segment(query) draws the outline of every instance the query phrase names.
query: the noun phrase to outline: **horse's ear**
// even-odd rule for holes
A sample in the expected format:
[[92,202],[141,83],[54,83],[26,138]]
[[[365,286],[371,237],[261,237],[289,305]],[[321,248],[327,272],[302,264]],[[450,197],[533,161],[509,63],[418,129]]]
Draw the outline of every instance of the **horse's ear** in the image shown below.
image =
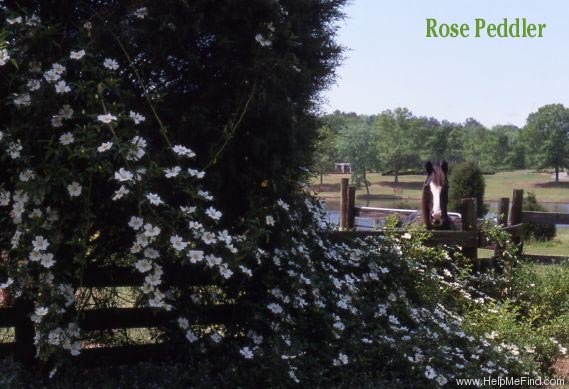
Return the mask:
[[447,161],[443,161],[441,167],[442,171],[446,174],[448,174],[448,165]]
[[431,162],[432,161],[428,161],[425,166],[425,167],[427,174],[431,174],[433,171],[433,166]]

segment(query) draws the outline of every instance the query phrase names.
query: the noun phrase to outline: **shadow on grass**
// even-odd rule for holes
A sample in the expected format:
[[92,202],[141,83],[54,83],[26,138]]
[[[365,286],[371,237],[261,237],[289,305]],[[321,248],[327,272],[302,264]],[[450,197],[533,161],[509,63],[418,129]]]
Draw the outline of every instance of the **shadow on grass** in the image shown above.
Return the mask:
[[552,188],[569,189],[569,182],[557,182],[559,183],[553,182],[547,182],[545,183],[537,183],[533,185],[534,187],[543,188]]
[[396,184],[392,181],[381,181],[373,183],[373,185],[378,185],[393,188],[399,188],[405,190],[420,190],[423,188],[424,184],[423,182],[400,182]]
[[356,196],[357,199],[364,200],[396,200],[403,199],[402,197],[398,195],[384,194],[361,194]]
[[[381,181],[377,182],[372,182],[371,185],[377,185],[385,187],[392,188],[394,191],[398,189],[401,190],[421,190],[424,184],[421,182],[399,182],[396,186],[396,184],[390,181]],[[320,192],[338,192],[342,189],[340,183],[335,183],[333,184],[317,184],[311,185],[309,189],[313,191]],[[377,198],[379,199],[384,198],[400,198],[396,195],[387,195],[387,197],[383,197],[386,195],[369,195],[372,196],[380,196],[378,197],[369,197],[370,199]],[[363,190],[364,186],[363,185],[357,190]]]
[[340,182],[336,184],[324,184],[320,185],[320,184],[312,185],[308,188],[311,190],[317,192],[339,192],[341,188]]

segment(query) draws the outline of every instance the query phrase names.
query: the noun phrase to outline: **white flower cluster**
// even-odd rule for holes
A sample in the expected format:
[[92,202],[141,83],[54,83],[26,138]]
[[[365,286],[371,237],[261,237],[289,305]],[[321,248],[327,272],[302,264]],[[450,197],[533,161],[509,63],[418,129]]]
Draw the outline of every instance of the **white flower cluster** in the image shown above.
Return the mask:
[[13,102],[16,106],[17,107],[22,107],[29,106],[31,103],[31,96],[27,93],[23,93],[21,94],[14,94],[14,97]]
[[256,33],[255,40],[263,47],[269,47],[272,45],[272,41],[269,39],[264,37],[262,34],[258,33],[257,35]]
[[139,19],[144,19],[147,15],[148,17],[148,10],[146,7],[143,7],[136,9],[133,13],[134,16]]
[[118,62],[114,59],[110,58],[106,58],[103,63],[103,66],[108,69],[114,71],[118,69],[119,67],[119,66]]
[[59,110],[57,114],[53,115],[51,118],[51,123],[52,127],[57,128],[62,127],[63,125],[64,120],[69,120],[73,118],[74,112],[74,111],[69,104],[64,104]]
[[79,60],[84,57],[86,53],[85,50],[81,49],[82,50],[75,51],[71,51],[69,57],[71,59],[75,60]]
[[4,66],[9,61],[10,57],[8,50],[4,48],[0,49],[0,66]]
[[145,139],[138,135],[133,137],[131,141],[131,149],[125,158],[130,161],[138,161],[145,155],[146,151],[147,143]]
[[[62,347],[65,350],[69,351],[72,356],[76,356],[80,354],[81,350],[81,343],[77,340],[80,336],[80,330],[76,323],[69,323],[66,329],[58,327],[49,331],[46,341],[49,345]],[[39,338],[36,339],[36,345],[39,341]]]
[[60,80],[62,75],[66,70],[66,67],[58,63],[53,63],[51,69],[45,71],[43,75],[45,80],[50,83],[54,83]]
[[[206,229],[205,224],[197,219],[196,206],[181,206],[177,210],[186,221],[186,227],[168,236],[164,235],[162,227],[140,215],[131,216],[127,225],[136,232],[134,241],[129,252],[138,256],[135,266],[136,270],[146,275],[144,281],[143,290],[148,296],[150,306],[168,309],[173,307],[165,301],[166,293],[159,289],[163,284],[162,277],[164,273],[160,264],[164,257],[160,252],[159,247],[172,250],[170,255],[174,254],[179,258],[187,258],[181,263],[196,264],[204,264],[208,267],[216,269],[223,278],[231,278],[234,272],[230,268],[228,263],[223,261],[222,257],[213,252],[224,248],[230,256],[238,251],[233,244],[233,238],[226,230],[217,232]],[[121,184],[129,186],[129,193],[137,181],[134,173],[122,168],[115,172],[114,178]],[[147,192],[145,196],[149,206],[169,208],[169,203],[157,193]],[[131,142],[139,153],[129,154],[132,160],[139,161],[148,144],[139,137],[135,137]],[[176,167],[163,169],[165,178],[181,178],[188,180],[193,178],[189,175],[183,176],[183,171],[181,165]],[[210,205],[203,213],[214,224],[221,218],[222,213]],[[174,154],[180,156],[192,156],[196,155],[188,148],[178,145],[171,148]],[[192,332],[187,338],[192,341],[196,335]],[[206,254],[208,245],[212,253]]]

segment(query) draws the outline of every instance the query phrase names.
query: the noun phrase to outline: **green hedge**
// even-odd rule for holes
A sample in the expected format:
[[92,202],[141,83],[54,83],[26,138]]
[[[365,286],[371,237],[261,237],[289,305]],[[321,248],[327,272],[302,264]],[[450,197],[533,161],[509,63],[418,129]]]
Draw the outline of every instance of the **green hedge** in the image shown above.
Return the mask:
[[[524,223],[522,234],[522,239],[527,240],[533,239],[540,241],[551,241],[556,235],[556,228],[555,224]],[[539,211],[543,212],[548,210],[537,202],[535,194],[529,191],[523,201],[523,210],[528,211]]]
[[485,183],[483,174],[479,167],[474,162],[463,162],[456,165],[452,166],[449,175],[449,201],[448,208],[452,211],[459,211],[461,199],[466,198],[476,198],[477,202],[477,216],[481,217],[488,211],[484,203]]

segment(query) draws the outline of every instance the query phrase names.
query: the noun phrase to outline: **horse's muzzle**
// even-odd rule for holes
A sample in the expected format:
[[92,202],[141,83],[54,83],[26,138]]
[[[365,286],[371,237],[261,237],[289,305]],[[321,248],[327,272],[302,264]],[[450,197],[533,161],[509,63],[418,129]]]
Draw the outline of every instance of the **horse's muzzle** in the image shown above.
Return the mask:
[[440,213],[436,213],[438,214],[433,214],[431,217],[431,225],[434,227],[441,227],[443,224],[443,215]]

